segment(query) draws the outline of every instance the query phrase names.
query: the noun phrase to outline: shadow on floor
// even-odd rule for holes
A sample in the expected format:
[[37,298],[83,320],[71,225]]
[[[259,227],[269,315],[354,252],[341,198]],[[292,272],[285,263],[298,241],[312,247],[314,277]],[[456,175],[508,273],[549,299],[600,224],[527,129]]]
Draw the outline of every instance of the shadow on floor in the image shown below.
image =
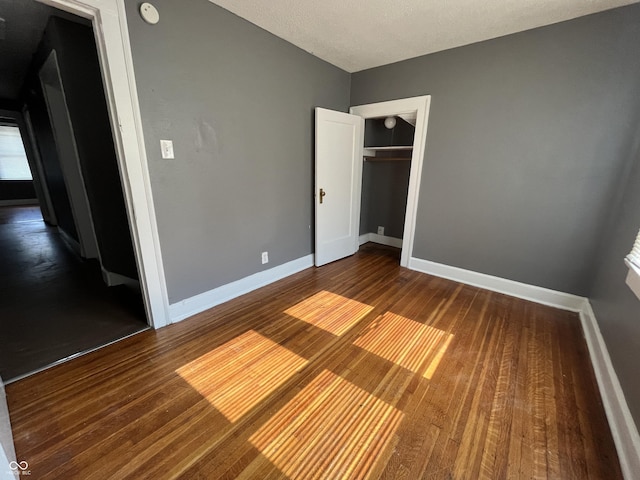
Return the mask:
[[0,207],[0,376],[8,382],[84,351],[94,349],[148,328],[140,293],[124,286],[108,287],[103,283],[98,262],[81,260],[66,246],[57,229],[44,224],[38,207]]

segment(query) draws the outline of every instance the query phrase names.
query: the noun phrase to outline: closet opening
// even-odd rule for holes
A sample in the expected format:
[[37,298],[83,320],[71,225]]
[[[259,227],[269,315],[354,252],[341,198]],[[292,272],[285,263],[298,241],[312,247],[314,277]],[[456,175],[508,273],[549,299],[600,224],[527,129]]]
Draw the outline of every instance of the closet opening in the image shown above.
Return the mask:
[[359,243],[373,242],[401,249],[400,258],[400,266],[410,268],[416,227],[418,199],[424,159],[431,97],[426,95],[350,107],[350,114],[364,118],[364,136],[362,168],[356,169],[361,190],[356,200],[360,215]]
[[411,168],[411,163],[415,133],[415,114],[405,114],[371,118],[365,119],[360,219],[360,245],[370,242],[396,248],[399,261],[403,243],[404,229]]

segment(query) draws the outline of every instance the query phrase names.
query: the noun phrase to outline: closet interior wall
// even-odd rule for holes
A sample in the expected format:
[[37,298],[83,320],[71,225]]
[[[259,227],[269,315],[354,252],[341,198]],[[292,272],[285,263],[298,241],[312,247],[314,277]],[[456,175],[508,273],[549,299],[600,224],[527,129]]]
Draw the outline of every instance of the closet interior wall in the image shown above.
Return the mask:
[[[406,211],[411,161],[411,150],[397,151],[376,151],[376,160],[365,159],[363,166],[363,174],[360,227],[360,235],[373,234],[378,234],[378,227],[384,227],[384,236],[399,240],[403,237],[405,215]],[[412,146],[416,128],[401,118],[396,117],[396,126],[390,130],[384,126],[384,118],[369,119],[365,120],[365,149],[373,147]],[[403,156],[408,158],[401,160],[396,159]],[[384,160],[385,156],[394,159]]]

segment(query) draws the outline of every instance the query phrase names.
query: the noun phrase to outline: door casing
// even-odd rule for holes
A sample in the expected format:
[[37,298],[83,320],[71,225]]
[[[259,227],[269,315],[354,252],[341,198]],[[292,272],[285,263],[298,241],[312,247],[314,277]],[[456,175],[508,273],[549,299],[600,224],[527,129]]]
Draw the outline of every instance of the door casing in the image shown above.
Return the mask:
[[142,291],[149,324],[156,329],[171,323],[166,283],[150,180],[134,71],[127,25],[124,0],[37,0],[40,2],[91,20],[95,37],[120,174]]
[[[415,133],[412,153],[407,200],[400,265],[408,268],[411,255],[413,251],[419,194],[426,143],[431,96],[427,95],[362,105],[350,107],[350,113],[360,116],[365,119],[416,113]],[[359,184],[362,185],[362,169],[359,169]],[[356,210],[360,211],[359,198]]]

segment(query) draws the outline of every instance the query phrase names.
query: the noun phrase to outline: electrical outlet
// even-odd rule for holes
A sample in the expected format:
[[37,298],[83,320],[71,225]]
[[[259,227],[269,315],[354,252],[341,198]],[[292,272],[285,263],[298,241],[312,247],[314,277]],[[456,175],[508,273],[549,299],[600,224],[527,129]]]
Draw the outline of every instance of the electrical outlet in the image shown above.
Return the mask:
[[382,226],[378,226],[377,229],[377,234],[380,235],[384,235],[384,227]]
[[175,157],[174,158],[173,142],[170,140],[160,140],[162,158],[165,159],[174,159]]
[[269,252],[262,252],[261,256],[261,260],[262,264],[265,264],[269,262],[268,253]]

